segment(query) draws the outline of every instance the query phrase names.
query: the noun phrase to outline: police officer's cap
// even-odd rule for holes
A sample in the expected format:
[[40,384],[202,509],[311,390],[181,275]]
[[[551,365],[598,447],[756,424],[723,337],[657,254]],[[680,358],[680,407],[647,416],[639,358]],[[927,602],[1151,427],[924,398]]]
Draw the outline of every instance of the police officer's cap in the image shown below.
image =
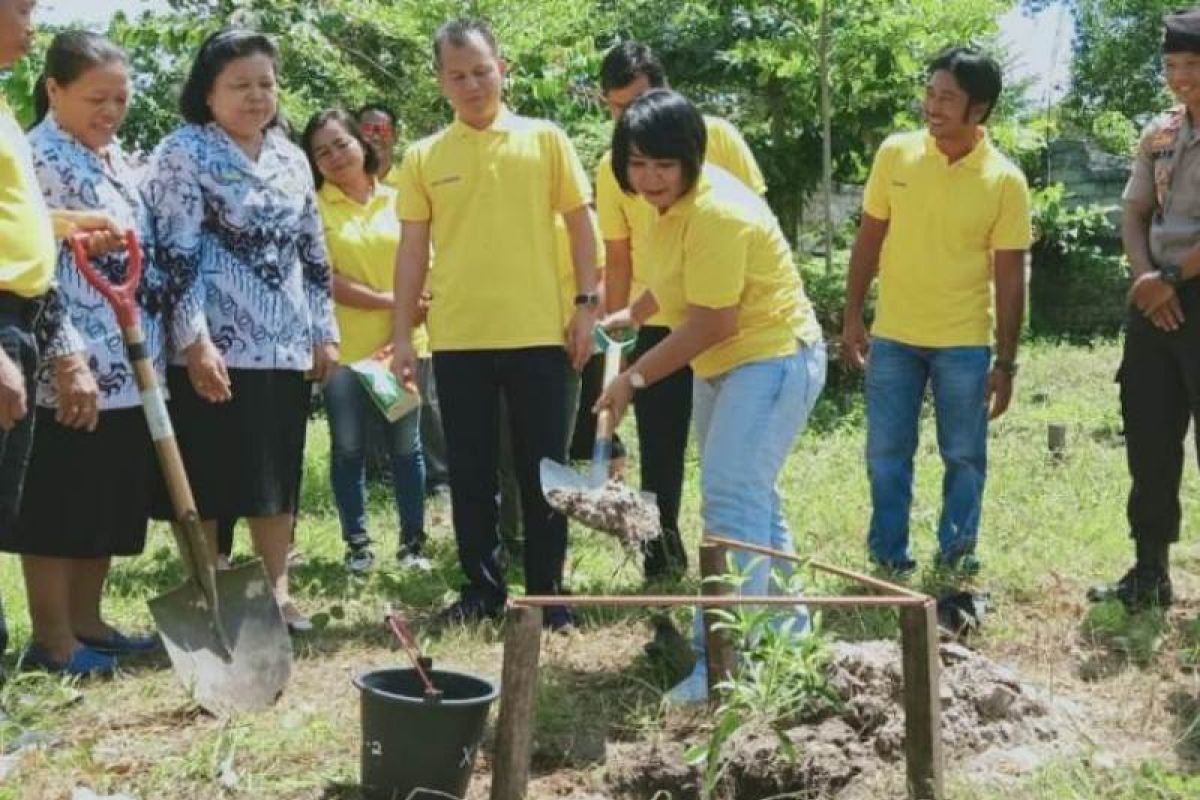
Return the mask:
[[1163,53],[1187,52],[1200,53],[1200,8],[1195,8],[1191,10],[1164,16],[1165,35],[1163,45]]

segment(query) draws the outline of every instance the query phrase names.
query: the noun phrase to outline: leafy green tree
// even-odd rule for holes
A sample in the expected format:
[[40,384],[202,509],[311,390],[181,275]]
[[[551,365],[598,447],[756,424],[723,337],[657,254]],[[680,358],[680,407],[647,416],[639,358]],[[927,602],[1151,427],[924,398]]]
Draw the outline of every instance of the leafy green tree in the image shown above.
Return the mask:
[[[818,35],[821,0],[321,0],[168,0],[167,12],[133,18],[118,15],[107,32],[131,53],[138,92],[122,136],[133,147],[147,151],[178,123],[176,96],[191,60],[202,39],[223,24],[245,24],[273,35],[282,49],[282,109],[294,125],[302,125],[312,113],[336,103],[353,108],[371,99],[386,102],[398,112],[407,139],[423,136],[445,123],[450,112],[439,94],[431,64],[430,37],[446,18],[468,13],[492,21],[509,65],[508,100],[520,112],[555,119],[571,134],[586,163],[593,165],[607,145],[611,127],[599,96],[597,74],[604,51],[623,37],[636,37],[653,46],[665,63],[674,85],[708,111],[728,117],[742,129],[767,173],[772,205],[794,237],[804,199],[817,185],[822,170]],[[835,178],[844,181],[861,180],[880,140],[895,128],[917,124],[913,106],[920,95],[925,61],[945,45],[994,42],[997,18],[1014,0],[828,0],[833,33],[831,49]],[[33,57],[6,78],[3,89],[21,105],[32,86]]]
[[1151,116],[1167,107],[1171,102],[1163,83],[1161,52],[1163,16],[1177,10],[1182,4],[1176,0],[1023,0],[1022,7],[1030,11],[1038,11],[1056,2],[1065,2],[1072,15],[1074,27],[1070,89],[1061,106],[1070,127],[1090,135],[1111,152],[1127,153],[1130,140],[1129,130],[1142,124]]

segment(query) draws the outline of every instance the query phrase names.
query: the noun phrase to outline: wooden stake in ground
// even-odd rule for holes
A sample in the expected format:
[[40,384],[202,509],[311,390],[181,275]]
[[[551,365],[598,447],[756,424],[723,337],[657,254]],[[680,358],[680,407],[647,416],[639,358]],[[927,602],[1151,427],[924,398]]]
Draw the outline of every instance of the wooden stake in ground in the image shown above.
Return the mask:
[[[711,611],[700,609],[703,617],[708,688],[710,700],[715,702],[719,698],[718,684],[731,678],[736,668],[736,651],[729,631],[716,628],[717,621]],[[700,547],[700,569],[703,580],[701,592],[706,596],[725,596],[733,593],[733,587],[725,581],[713,580],[726,574],[728,567],[727,557],[728,551],[724,546],[709,544]]]
[[510,607],[506,613],[504,650],[499,713],[490,798],[494,800],[525,800],[532,754],[532,740],[542,628],[542,609],[537,607]]
[[901,637],[904,685],[905,737],[908,795],[913,800],[945,800],[943,781],[944,766],[941,733],[939,680],[940,676],[940,662],[938,649],[936,603],[931,599],[921,606],[907,606],[900,608]]

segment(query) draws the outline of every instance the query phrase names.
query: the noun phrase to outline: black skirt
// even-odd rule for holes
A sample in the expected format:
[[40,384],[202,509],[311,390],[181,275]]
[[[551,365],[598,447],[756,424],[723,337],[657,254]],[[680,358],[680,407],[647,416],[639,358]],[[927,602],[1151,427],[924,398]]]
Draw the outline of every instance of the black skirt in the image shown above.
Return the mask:
[[[232,399],[224,403],[210,403],[196,394],[184,367],[168,367],[169,408],[191,487],[201,519],[260,517],[295,513],[297,508],[309,399],[309,385],[299,370],[230,369]],[[160,495],[155,501],[154,516],[161,519],[175,518],[167,500]]]
[[17,523],[0,541],[0,550],[27,555],[80,559],[138,555],[144,548],[152,491],[158,467],[142,410],[135,408],[101,411],[95,432],[71,429],[56,422],[54,409],[37,408],[33,443]]

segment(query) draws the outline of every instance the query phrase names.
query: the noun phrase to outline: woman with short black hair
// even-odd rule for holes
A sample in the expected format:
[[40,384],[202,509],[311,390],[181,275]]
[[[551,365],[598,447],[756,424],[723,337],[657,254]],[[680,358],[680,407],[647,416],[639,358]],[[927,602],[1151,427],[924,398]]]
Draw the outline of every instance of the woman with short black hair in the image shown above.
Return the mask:
[[[821,331],[778,222],[762,198],[730,174],[704,162],[706,136],[703,118],[686,98],[670,90],[654,90],[641,95],[618,120],[613,139],[613,170],[624,191],[640,194],[657,212],[642,258],[654,265],[645,293],[604,322],[610,328],[633,326],[658,312],[672,330],[668,336],[637,359],[606,388],[595,408],[609,407],[619,419],[635,393],[690,363],[694,373],[694,424],[700,451],[703,530],[753,544],[791,553],[793,545],[776,486],[777,478],[823,387],[825,378],[825,352]],[[668,700],[682,703],[702,701],[707,695],[701,614],[697,614],[694,648],[700,656],[692,674],[668,694]],[[771,569],[788,572],[789,565],[738,553],[739,567],[747,575],[739,590],[752,596],[772,591]],[[785,624],[796,634],[808,628],[807,610],[799,606]]]
[[288,597],[287,555],[297,504],[309,391],[304,375],[323,382],[338,362],[338,334],[332,311],[329,265],[311,175],[304,154],[284,135],[278,111],[278,52],[270,39],[258,32],[228,28],[209,37],[200,48],[181,94],[181,110],[187,124],[164,139],[152,156],[145,187],[155,213],[159,262],[170,276],[173,299],[169,325],[174,349],[168,380],[178,435],[200,514],[212,537],[215,518],[248,518],[255,549],[262,558],[286,620],[293,629],[308,629],[309,623]]

